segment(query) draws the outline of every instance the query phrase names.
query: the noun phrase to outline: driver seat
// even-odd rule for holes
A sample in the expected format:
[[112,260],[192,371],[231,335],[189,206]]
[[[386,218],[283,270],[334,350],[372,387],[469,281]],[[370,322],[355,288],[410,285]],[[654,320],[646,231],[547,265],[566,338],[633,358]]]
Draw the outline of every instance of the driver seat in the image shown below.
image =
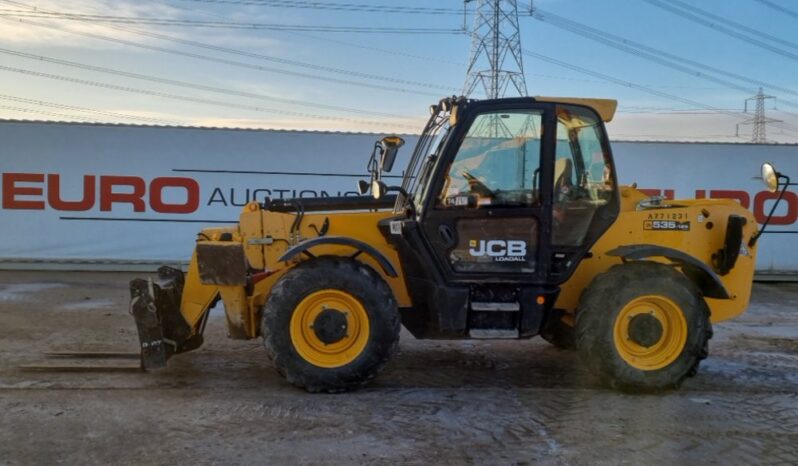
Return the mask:
[[564,158],[555,160],[554,179],[555,180],[554,187],[554,192],[557,193],[564,186],[569,186],[572,184],[573,164],[572,160],[568,158]]

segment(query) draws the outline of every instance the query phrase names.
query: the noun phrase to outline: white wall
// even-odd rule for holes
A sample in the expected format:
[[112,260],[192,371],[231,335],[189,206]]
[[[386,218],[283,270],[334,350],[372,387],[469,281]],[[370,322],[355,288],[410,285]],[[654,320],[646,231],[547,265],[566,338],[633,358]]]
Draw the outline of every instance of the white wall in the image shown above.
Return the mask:
[[[366,176],[366,161],[378,135],[333,133],[170,128],[22,122],[0,122],[0,182],[1,186],[0,223],[4,237],[0,245],[0,261],[39,260],[93,261],[101,258],[116,261],[184,261],[190,256],[197,230],[213,222],[235,222],[246,198],[280,197],[352,194],[357,180]],[[762,184],[754,179],[763,160],[774,161],[780,170],[798,176],[798,146],[766,146],[714,144],[634,143],[618,142],[613,145],[621,180],[625,183],[637,182],[641,188],[672,189],[677,197],[694,197],[696,190],[736,190],[748,192],[752,203]],[[798,233],[773,233],[762,238],[758,267],[763,270],[798,271],[798,254],[791,245]],[[142,184],[146,190],[140,203],[145,212],[136,212],[130,203],[112,203],[110,211],[102,210],[102,183],[114,182],[117,176],[134,177],[123,181]],[[788,224],[772,227],[772,231],[797,231],[798,198],[791,196],[792,212],[783,206],[778,215],[788,214]],[[188,190],[198,194],[197,206],[188,205],[189,213],[158,212],[158,200],[178,206],[186,204]],[[84,200],[84,176],[95,176],[85,206],[57,206],[56,193],[64,201]],[[163,189],[152,199],[153,181],[193,186]],[[410,136],[402,154],[407,158],[416,140]],[[32,182],[25,182],[15,173],[32,175]],[[120,193],[134,188],[117,186],[111,192]],[[61,188],[56,191],[52,183],[57,175]],[[398,172],[406,160],[402,158],[395,164]]]

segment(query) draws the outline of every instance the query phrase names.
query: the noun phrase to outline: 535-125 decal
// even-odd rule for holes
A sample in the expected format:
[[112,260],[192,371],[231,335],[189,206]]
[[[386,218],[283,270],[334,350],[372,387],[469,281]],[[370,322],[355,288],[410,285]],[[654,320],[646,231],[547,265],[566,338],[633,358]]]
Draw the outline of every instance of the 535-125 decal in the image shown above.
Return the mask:
[[690,221],[663,220],[644,220],[644,230],[665,231],[690,231]]

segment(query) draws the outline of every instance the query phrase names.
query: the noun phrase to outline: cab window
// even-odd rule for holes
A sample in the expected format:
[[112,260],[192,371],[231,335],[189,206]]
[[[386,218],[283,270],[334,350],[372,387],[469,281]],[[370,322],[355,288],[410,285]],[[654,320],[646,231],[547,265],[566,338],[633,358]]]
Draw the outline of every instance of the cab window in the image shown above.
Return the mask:
[[597,210],[611,201],[615,191],[613,183],[614,177],[609,155],[605,150],[603,127],[599,118],[595,113],[585,108],[565,105],[557,106],[557,135],[554,179],[553,244],[563,246],[577,246],[582,245]]
[[538,187],[541,147],[542,111],[518,110],[482,114],[477,116],[468,131],[454,160],[448,168],[442,189],[436,200],[436,209],[475,209],[485,207],[519,207],[539,205]]

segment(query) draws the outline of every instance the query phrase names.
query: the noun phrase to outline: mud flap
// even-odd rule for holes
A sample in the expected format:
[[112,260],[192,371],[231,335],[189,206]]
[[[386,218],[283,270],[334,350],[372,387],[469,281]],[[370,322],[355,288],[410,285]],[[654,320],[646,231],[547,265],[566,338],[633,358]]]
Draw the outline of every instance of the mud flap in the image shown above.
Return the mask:
[[192,329],[183,317],[180,311],[181,300],[184,283],[184,275],[181,270],[164,266],[159,269],[157,279],[136,279],[130,282],[131,297],[130,312],[133,316],[137,327],[140,343],[142,369],[147,370],[163,368],[172,354],[190,350],[200,346],[202,342],[202,335],[192,335]]

